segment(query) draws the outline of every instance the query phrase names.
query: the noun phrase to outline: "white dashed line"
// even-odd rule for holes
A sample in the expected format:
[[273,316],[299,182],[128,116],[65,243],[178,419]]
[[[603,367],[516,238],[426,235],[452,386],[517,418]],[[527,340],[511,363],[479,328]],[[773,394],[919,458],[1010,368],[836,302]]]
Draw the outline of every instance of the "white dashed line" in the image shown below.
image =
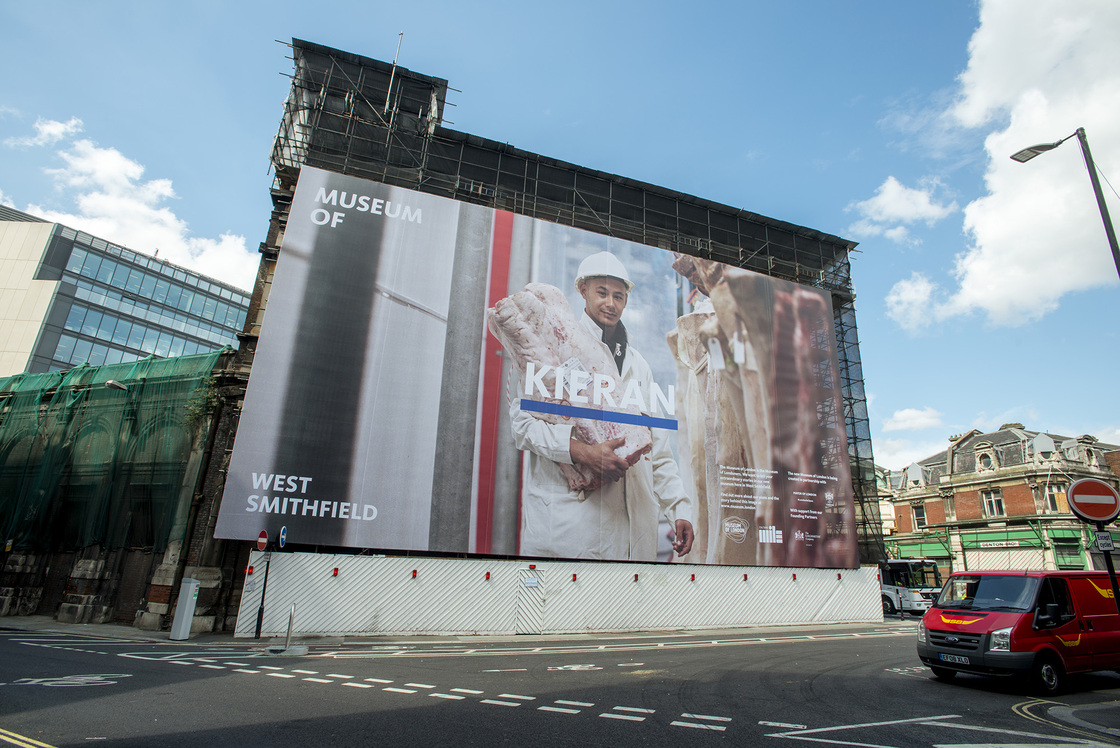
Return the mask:
[[728,722],[732,721],[732,718],[728,717],[716,716],[687,713],[683,713],[679,716],[686,719],[697,719],[704,720]]
[[488,699],[484,699],[479,702],[481,703],[499,705],[510,707],[516,707],[521,705],[521,702],[514,702],[495,700]]
[[199,667],[210,669],[226,669],[224,666],[208,664],[203,664]]
[[235,672],[250,674],[257,674],[261,671],[257,670],[241,668],[237,668],[239,669],[235,669]]
[[631,712],[645,714],[651,714],[655,713],[655,710],[651,709],[640,708],[621,706],[616,706],[612,708],[617,711]]
[[410,689],[391,687],[387,687],[382,689],[384,691],[397,693],[408,694],[413,694],[417,692],[415,689]]
[[429,694],[429,696],[438,698],[454,700],[462,700],[466,698],[460,695],[446,694],[436,692]]
[[385,679],[371,678],[366,678],[365,681],[373,683],[381,683],[386,684],[391,683],[394,681]]
[[310,677],[306,677],[302,679],[307,682],[324,683],[333,683],[336,682],[329,679],[327,679]]
[[286,678],[296,678],[297,676],[290,674],[273,672],[266,674],[271,677]]
[[407,683],[404,685],[411,687],[425,689],[433,689],[437,686],[427,684],[417,683]]
[[292,672],[301,674],[310,675],[317,675],[319,671],[314,671],[298,669],[293,669]]
[[223,664],[233,667],[248,667],[250,663],[231,662],[227,662]]
[[570,706],[589,707],[593,707],[594,703],[583,702],[566,700],[556,700],[555,703],[562,704]]
[[485,692],[477,690],[460,688],[454,688],[450,691],[457,693],[464,693],[474,695],[480,695]]
[[327,676],[329,678],[350,679],[355,676],[349,675],[332,673],[328,673]]
[[192,665],[193,663],[187,661],[179,660],[171,660],[172,663],[179,665]]
[[539,710],[569,714],[577,714],[581,713],[581,710],[561,707],[546,706],[537,707]]
[[676,721],[672,721],[669,725],[716,731],[725,731],[727,727],[720,725],[712,725],[688,722]]
[[504,698],[524,700],[528,701],[535,700],[537,697],[520,695],[505,693],[501,693],[503,694],[499,694],[499,698]]
[[611,713],[603,713],[599,715],[600,717],[633,721],[644,721],[646,717],[641,717],[630,715]]
[[369,684],[354,682],[343,682],[342,685],[344,686],[348,686],[362,688],[372,688],[373,686]]
[[273,666],[267,666],[264,665],[260,666],[261,669],[275,671],[281,670],[284,668]]

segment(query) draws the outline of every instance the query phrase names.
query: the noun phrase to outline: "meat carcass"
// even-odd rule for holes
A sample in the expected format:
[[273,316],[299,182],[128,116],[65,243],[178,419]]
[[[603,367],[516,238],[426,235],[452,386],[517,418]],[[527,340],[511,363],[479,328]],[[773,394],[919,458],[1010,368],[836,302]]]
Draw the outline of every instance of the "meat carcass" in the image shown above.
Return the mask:
[[[522,382],[526,382],[526,369],[533,362],[536,372],[547,365],[548,369],[541,379],[549,393],[557,393],[556,372],[582,371],[591,377],[601,376],[613,381],[615,397],[621,398],[623,391],[615,363],[600,341],[579,323],[562,291],[548,284],[529,283],[524,290],[498,301],[487,313],[487,325],[508,354]],[[589,418],[577,418],[554,414],[532,412],[533,416],[551,423],[572,425],[574,437],[588,444],[597,444],[621,437],[626,441],[614,452],[632,464],[653,447],[649,427],[615,423]],[[599,476],[583,466],[559,464],[572,490],[593,490],[602,485]],[[537,392],[532,399],[570,404],[566,381],[560,398],[541,398]],[[640,414],[638,408],[611,408],[612,412]],[[597,408],[594,404],[580,403],[580,407]]]

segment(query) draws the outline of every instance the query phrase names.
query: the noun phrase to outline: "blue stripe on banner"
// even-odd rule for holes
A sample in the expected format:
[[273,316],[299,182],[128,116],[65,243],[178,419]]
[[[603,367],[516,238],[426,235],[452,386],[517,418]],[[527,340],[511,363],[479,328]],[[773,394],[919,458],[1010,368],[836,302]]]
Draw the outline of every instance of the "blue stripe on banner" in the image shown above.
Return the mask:
[[573,406],[560,403],[544,402],[526,399],[521,399],[521,409],[525,411],[537,412],[609,422],[619,423],[672,430],[677,430],[678,424],[677,420],[616,412]]

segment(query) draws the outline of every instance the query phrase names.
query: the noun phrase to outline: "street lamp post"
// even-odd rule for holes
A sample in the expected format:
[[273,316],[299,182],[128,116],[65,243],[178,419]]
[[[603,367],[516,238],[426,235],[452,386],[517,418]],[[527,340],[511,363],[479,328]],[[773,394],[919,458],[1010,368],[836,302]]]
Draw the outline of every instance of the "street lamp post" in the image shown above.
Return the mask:
[[1035,145],[1021,150],[1011,156],[1012,160],[1024,163],[1044,152],[1052,150],[1071,138],[1077,136],[1092,184],[1118,274],[1120,276],[1120,248],[1106,204],[1088,143],[1084,128],[1078,128],[1074,134],[1053,143]]

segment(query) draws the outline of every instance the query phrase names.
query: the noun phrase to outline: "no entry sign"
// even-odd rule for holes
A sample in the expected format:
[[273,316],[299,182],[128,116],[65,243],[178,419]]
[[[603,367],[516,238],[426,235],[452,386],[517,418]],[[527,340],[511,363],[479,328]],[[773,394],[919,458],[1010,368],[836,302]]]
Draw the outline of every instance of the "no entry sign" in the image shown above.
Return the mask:
[[1086,478],[1074,482],[1070,488],[1067,498],[1070,507],[1074,514],[1086,522],[1095,523],[1107,523],[1115,519],[1120,511],[1120,496],[1115,488],[1101,480]]
[[257,549],[260,551],[264,551],[267,546],[268,537],[267,535],[267,531],[262,530],[259,535],[257,541]]

